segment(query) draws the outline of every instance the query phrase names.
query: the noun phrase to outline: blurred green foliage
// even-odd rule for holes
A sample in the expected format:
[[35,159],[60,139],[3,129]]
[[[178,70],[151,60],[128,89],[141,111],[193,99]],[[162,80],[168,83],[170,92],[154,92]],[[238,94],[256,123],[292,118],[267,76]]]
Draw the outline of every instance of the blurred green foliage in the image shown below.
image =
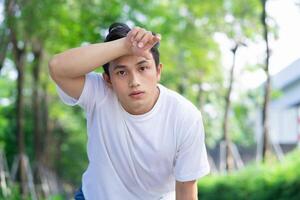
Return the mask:
[[202,179],[198,182],[198,195],[200,200],[229,200],[236,199],[259,200],[296,200],[300,199],[300,157],[300,150],[298,149],[288,155],[282,163],[277,163],[273,161],[269,163],[249,166],[243,170],[226,175],[209,176]]
[[[20,193],[20,187],[19,189],[18,185],[15,185],[11,186],[9,195],[8,196],[4,196],[2,195],[4,194],[0,193],[0,200],[21,200],[19,199],[27,200],[31,200],[32,198],[28,195],[22,197]],[[53,196],[49,196],[47,199],[43,198],[40,198],[40,200],[62,200],[66,199],[63,196],[59,195],[51,195]]]

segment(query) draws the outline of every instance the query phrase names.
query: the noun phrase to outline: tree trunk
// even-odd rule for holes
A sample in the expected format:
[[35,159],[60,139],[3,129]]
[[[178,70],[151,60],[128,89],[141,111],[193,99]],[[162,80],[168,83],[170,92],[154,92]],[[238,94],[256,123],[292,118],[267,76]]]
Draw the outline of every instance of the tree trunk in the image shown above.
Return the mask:
[[25,49],[21,50],[19,49],[15,49],[16,47],[14,44],[13,46],[15,53],[15,62],[17,69],[18,74],[17,81],[17,92],[16,105],[17,121],[16,125],[17,136],[18,146],[18,150],[20,157],[20,172],[21,190],[23,194],[27,192],[26,189],[26,181],[25,162],[24,158],[25,152],[25,145],[24,124],[24,97],[23,93],[24,83],[24,71],[25,53]]
[[6,55],[7,50],[9,41],[9,36],[8,31],[6,27],[5,26],[3,30],[1,30],[0,37],[0,73],[1,75],[1,70],[3,67],[4,62]]
[[36,164],[39,164],[41,161],[42,146],[41,127],[41,119],[40,98],[39,90],[40,80],[40,67],[42,56],[42,49],[40,44],[33,44],[33,50],[34,58],[32,71],[33,81],[33,90],[32,101],[33,113],[34,133],[34,151]]
[[204,100],[204,92],[201,80],[198,84],[198,96],[197,94],[198,107],[201,113],[203,114],[203,110],[204,102],[205,98]]
[[42,84],[43,91],[42,94],[42,107],[41,105],[42,112],[43,126],[42,130],[44,134],[42,156],[42,160],[43,164],[49,168],[50,168],[53,166],[51,162],[51,159],[48,159],[51,157],[51,153],[50,148],[53,144],[52,139],[52,134],[51,134],[54,128],[53,127],[53,123],[49,118],[48,108],[49,104],[49,100],[50,96],[48,95],[47,88],[48,84],[48,80],[44,80],[44,81]]
[[269,140],[270,140],[269,136],[269,132],[268,121],[269,120],[268,113],[268,106],[270,97],[271,87],[271,83],[269,71],[269,63],[270,53],[268,37],[268,28],[266,20],[267,19],[266,12],[266,4],[267,0],[261,0],[263,11],[262,9],[261,21],[263,28],[263,34],[266,46],[266,53],[265,66],[264,70],[266,74],[267,78],[265,85],[264,92],[264,99],[262,113],[262,118],[263,136],[262,157],[263,162],[265,162],[267,150],[268,152],[270,148],[269,145]]
[[16,28],[15,19],[16,5],[16,1],[12,0],[10,1],[5,1],[5,16],[8,23],[8,27],[10,31],[10,40],[12,44],[12,49],[15,63],[17,70],[18,75],[17,80],[17,86],[16,109],[16,130],[18,145],[18,151],[20,160],[19,165],[19,179],[21,183],[21,191],[23,195],[27,193],[26,184],[26,179],[25,162],[24,158],[25,158],[25,148],[24,125],[24,117],[23,119],[24,111],[24,101],[23,97],[24,77],[24,72],[25,56],[26,45],[25,41],[22,47],[18,46],[18,42],[16,33],[18,32],[13,28]]
[[34,57],[32,69],[33,86],[32,87],[33,92],[32,95],[33,120],[33,130],[34,152],[34,174],[33,172],[35,183],[39,183],[39,176],[40,170],[43,165],[42,160],[42,156],[43,150],[42,141],[41,120],[42,122],[41,115],[41,98],[39,90],[40,86],[40,72],[42,56],[42,47],[39,41],[33,41],[32,44],[32,48]]
[[238,48],[238,44],[236,44],[236,45],[232,50],[233,56],[233,60],[232,67],[230,71],[229,84],[228,90],[225,99],[225,108],[223,126],[223,138],[225,141],[226,146],[225,149],[226,161],[225,168],[226,166],[226,171],[233,169],[233,158],[232,154],[230,150],[230,140],[228,132],[228,114],[230,109],[231,103],[231,96],[233,83],[234,79],[235,61],[236,56],[236,52]]
[[181,73],[182,71],[179,84],[177,86],[177,91],[182,95],[184,95],[186,91],[186,74],[185,76],[186,72],[183,70],[185,69],[184,56],[184,51],[182,50],[179,51],[178,59],[179,67]]

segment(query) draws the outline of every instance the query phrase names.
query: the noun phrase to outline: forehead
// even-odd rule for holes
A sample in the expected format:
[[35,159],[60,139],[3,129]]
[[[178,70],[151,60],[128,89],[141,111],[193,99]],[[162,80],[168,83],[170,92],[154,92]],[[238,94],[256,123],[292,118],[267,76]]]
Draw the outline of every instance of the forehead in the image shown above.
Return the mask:
[[148,59],[144,57],[132,55],[128,55],[122,56],[110,62],[110,65],[112,69],[117,66],[123,65],[121,66],[126,66],[131,67],[129,66],[134,66],[138,63],[142,61],[145,61],[151,64],[155,62],[154,61],[151,53],[149,52],[151,59]]

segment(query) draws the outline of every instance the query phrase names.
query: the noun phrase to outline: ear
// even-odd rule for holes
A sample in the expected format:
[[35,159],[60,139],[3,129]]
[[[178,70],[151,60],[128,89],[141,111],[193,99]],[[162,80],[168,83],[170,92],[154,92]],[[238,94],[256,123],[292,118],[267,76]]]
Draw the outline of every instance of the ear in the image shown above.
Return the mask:
[[112,88],[112,84],[111,81],[110,76],[108,76],[104,71],[102,74],[103,78],[109,87]]
[[156,72],[157,70],[157,81],[160,81],[161,74],[163,66],[163,65],[161,62],[158,66]]

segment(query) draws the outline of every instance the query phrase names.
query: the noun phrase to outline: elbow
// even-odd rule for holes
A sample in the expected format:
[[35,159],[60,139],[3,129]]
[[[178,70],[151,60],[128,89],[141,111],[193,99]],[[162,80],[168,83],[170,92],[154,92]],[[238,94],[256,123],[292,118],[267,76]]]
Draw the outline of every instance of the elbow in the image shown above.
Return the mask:
[[56,55],[52,57],[48,63],[48,65],[49,73],[52,79],[54,80],[56,79],[55,76],[56,78],[59,74],[59,69],[58,71],[59,67],[58,64],[59,62],[57,57]]

